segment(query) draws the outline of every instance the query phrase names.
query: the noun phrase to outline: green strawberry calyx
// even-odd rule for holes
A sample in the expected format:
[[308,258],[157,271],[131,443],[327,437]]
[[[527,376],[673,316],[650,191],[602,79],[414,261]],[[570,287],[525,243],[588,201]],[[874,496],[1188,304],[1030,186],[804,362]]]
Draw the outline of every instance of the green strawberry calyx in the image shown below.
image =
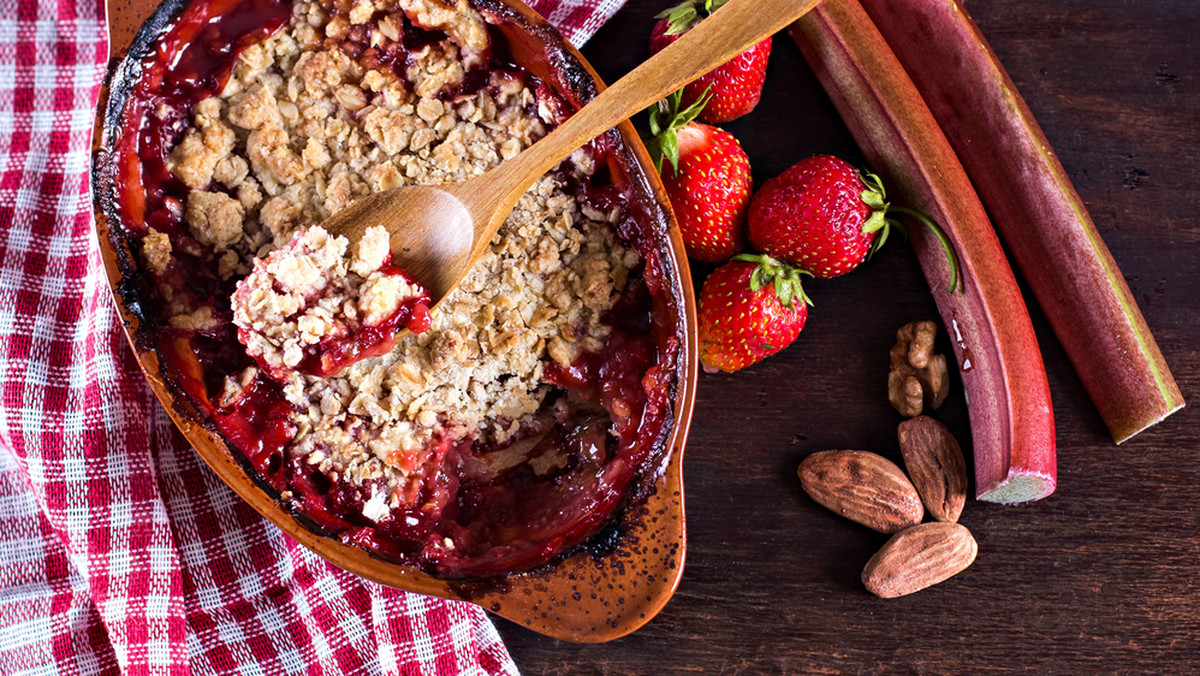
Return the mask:
[[785,308],[792,309],[795,301],[799,300],[808,305],[814,305],[802,288],[801,279],[803,275],[813,276],[809,272],[787,264],[764,254],[739,254],[730,260],[748,262],[757,264],[751,275],[749,284],[751,291],[757,291],[769,285],[773,285],[776,297]]
[[678,131],[695,120],[711,98],[711,94],[707,91],[693,104],[681,110],[683,89],[679,89],[648,109],[650,137],[643,139],[657,170],[661,173],[664,158],[670,162],[674,171],[678,172],[679,153],[678,144]]
[[878,233],[871,250],[871,254],[878,250],[888,238],[891,223],[887,217],[889,205],[886,199],[886,192],[882,182],[877,175],[864,171],[859,174],[865,188],[860,195],[861,200],[872,209],[872,213],[863,224],[862,229],[864,233]]
[[863,233],[878,233],[868,255],[873,256],[887,240],[891,229],[894,228],[906,234],[905,226],[890,216],[897,214],[908,216],[917,220],[931,232],[941,245],[950,265],[950,279],[948,285],[948,293],[952,293],[959,288],[960,266],[952,244],[942,229],[928,217],[915,210],[890,205],[886,200],[886,191],[879,177],[872,173],[864,171],[859,174],[864,186],[861,199],[873,211],[862,226]]
[[725,4],[728,0],[685,0],[685,1],[656,15],[656,19],[667,19],[668,25],[664,35],[678,35],[684,33]]

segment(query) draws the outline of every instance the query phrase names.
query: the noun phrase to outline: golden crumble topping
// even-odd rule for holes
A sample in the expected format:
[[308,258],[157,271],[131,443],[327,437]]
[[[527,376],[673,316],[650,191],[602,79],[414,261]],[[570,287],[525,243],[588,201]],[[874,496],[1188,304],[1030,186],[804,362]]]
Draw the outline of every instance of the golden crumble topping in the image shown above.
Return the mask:
[[[384,481],[387,493],[370,501],[369,518],[404,502],[430,444],[438,440],[502,443],[519,435],[522,423],[541,406],[548,390],[542,371],[548,362],[568,366],[585,351],[599,351],[608,332],[600,317],[613,306],[638,258],[618,240],[612,225],[620,215],[583,207],[564,185],[563,174],[590,174],[595,164],[587,151],[577,151],[560,171],[546,174],[524,195],[477,266],[434,313],[429,331],[402,336],[390,353],[355,363],[338,376],[322,378],[294,372],[298,349],[328,333],[336,310],[377,319],[408,291],[387,278],[371,278],[374,244],[341,242],[313,226],[361,196],[407,184],[432,184],[465,180],[511,158],[560,121],[527,80],[502,69],[488,72],[486,84],[468,94],[453,93],[488,54],[488,35],[484,19],[463,0],[353,0],[348,13],[334,15],[326,2],[299,1],[283,31],[243,51],[223,92],[192,106],[191,127],[169,157],[170,171],[191,190],[182,209],[194,241],[214,251],[223,280],[247,276],[234,299],[235,323],[249,335],[247,350],[277,371],[287,401],[298,410],[296,435],[287,449],[329,475],[356,483]],[[368,43],[381,48],[399,40],[404,22],[445,32],[450,38],[412,50],[398,70],[355,56],[339,45],[353,31],[369,30]],[[328,302],[296,318],[294,312],[336,279],[353,280]],[[172,254],[169,244],[146,238],[143,254],[151,270],[161,271]],[[221,399],[231,401],[254,380],[254,368],[228,377]],[[173,307],[172,325],[203,323],[195,308]],[[276,255],[294,239],[303,256]],[[261,272],[272,275],[272,284],[254,277]]]

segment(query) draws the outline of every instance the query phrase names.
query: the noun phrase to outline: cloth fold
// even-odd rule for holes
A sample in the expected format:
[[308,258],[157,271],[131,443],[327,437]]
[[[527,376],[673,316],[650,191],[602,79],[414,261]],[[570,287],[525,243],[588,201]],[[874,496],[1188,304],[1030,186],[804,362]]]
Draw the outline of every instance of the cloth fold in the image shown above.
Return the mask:
[[[184,674],[188,673],[335,674],[515,674],[517,669],[484,611],[474,605],[411,594],[365,581],[324,562],[266,522],[213,475],[178,433],[146,385],[123,336],[109,294],[93,229],[88,159],[96,104],[108,57],[103,1],[0,1],[0,674]],[[540,0],[530,3],[579,46],[619,9],[623,0]]]

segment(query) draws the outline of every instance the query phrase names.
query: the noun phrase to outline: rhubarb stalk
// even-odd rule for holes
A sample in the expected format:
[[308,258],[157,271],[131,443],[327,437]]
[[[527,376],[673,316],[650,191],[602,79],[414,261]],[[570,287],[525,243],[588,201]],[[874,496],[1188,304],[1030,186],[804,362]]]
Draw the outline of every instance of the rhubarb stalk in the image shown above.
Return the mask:
[[952,145],[1115,441],[1120,443],[1184,406],[1182,395],[1122,275],[1061,164],[1022,97],[979,30],[957,0],[861,0],[865,8],[916,85]]
[[915,87],[862,7],[854,0],[826,0],[789,29],[875,171],[885,178],[898,202],[925,214],[941,226],[960,259],[960,291],[947,292],[950,264],[937,241],[924,227],[911,229],[912,243],[953,344],[969,406],[978,499],[1011,504],[1049,496],[1056,486],[1056,452],[1053,414],[1045,371],[1026,306],[997,237],[964,170]]

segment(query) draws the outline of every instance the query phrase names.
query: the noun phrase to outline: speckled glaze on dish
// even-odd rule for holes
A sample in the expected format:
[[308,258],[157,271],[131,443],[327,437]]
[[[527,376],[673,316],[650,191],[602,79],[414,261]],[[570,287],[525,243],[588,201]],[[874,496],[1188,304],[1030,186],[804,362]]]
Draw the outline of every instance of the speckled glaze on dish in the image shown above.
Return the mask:
[[[613,639],[635,630],[656,614],[670,598],[681,576],[686,546],[681,469],[682,453],[690,418],[696,375],[695,316],[692,288],[681,242],[659,180],[632,126],[626,123],[617,128],[625,145],[620,150],[620,169],[668,242],[669,282],[675,286],[677,321],[683,328],[682,371],[675,393],[673,425],[666,468],[654,491],[578,553],[537,572],[478,582],[444,581],[412,568],[380,560],[361,550],[315,534],[284,509],[247,472],[218,436],[198,422],[193,408],[164,383],[156,353],[138,345],[138,312],[124,303],[121,259],[129,255],[111,239],[102,198],[105,186],[98,186],[97,230],[108,273],[128,335],[153,390],[177,425],[213,470],[247,502],[292,537],[336,565],[374,581],[420,593],[472,601],[497,614],[539,632],[565,640],[595,642]],[[570,101],[589,100],[600,82],[588,64],[547,23],[522,4],[483,0],[476,5],[507,20],[501,29],[510,44],[514,61],[549,83],[557,84]],[[170,2],[159,8],[139,35],[136,28],[154,9],[151,2],[117,0],[109,6],[113,54],[119,54],[130,41],[147,44],[178,7]],[[105,110],[109,93],[102,94],[96,137],[98,150],[102,152],[119,117]]]

